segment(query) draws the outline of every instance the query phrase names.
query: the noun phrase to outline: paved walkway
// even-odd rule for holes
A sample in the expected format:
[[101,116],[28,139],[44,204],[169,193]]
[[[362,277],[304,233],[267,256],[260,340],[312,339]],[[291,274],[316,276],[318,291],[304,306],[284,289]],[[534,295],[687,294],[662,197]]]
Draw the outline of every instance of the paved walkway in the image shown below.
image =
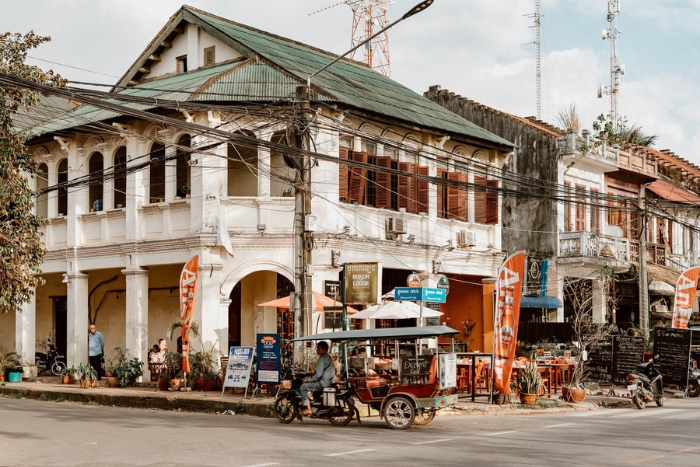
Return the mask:
[[[105,385],[103,380],[98,388],[84,389],[75,383],[67,385],[60,384],[57,378],[46,377],[35,381],[24,381],[17,383],[0,383],[0,396],[62,402],[67,401],[89,404],[170,410],[216,413],[231,411],[236,414],[245,414],[262,417],[273,417],[271,407],[275,394],[264,394],[245,398],[240,389],[237,394],[231,394],[230,388],[222,398],[220,391],[203,391],[180,392],[161,391],[149,385],[124,388],[110,388]],[[474,403],[468,395],[461,396],[457,406],[439,412],[440,415],[457,414],[461,415],[478,414],[529,414],[542,411],[551,412],[561,412],[593,410],[609,407],[629,406],[631,403],[629,397],[589,394],[583,403],[575,404],[564,403],[558,397],[542,398],[535,407],[524,407],[519,404],[494,405],[488,403],[488,397],[477,397]],[[360,405],[360,412],[364,417],[370,412],[368,407]]]

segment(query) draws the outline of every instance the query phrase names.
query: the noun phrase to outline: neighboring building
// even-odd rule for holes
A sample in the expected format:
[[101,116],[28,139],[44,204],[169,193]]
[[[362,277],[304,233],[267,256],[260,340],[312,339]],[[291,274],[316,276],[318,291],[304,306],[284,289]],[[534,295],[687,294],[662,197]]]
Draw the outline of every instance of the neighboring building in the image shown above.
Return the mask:
[[[195,320],[200,322],[205,343],[226,352],[229,344],[253,345],[256,332],[293,332],[294,322],[274,308],[256,306],[292,293],[295,275],[293,226],[295,209],[293,159],[277,146],[234,139],[230,145],[198,131],[186,131],[154,121],[84,105],[34,129],[29,146],[47,177],[35,176],[35,188],[61,187],[37,199],[36,212],[49,218],[43,232],[47,252],[42,269],[46,284],[36,288],[36,299],[15,313],[0,316],[0,343],[20,352],[29,373],[36,347],[51,337],[67,355],[70,366],[87,360],[87,323],[94,319],[110,348],[120,344],[145,361],[148,350],[179,317],[178,278],[185,262],[198,253],[200,260]],[[404,284],[410,272],[445,273],[452,281],[442,320],[458,327],[457,321],[474,319],[472,348],[487,350],[491,347],[494,279],[501,262],[500,168],[513,145],[359,63],[343,59],[312,80],[313,139],[316,151],[338,160],[317,160],[312,169],[312,213],[319,219],[313,247],[313,289],[323,293],[325,282],[338,280],[343,262],[379,262],[383,265],[382,288],[385,293]],[[138,105],[138,109],[274,143],[291,143],[296,88],[306,83],[307,76],[335,58],[332,54],[184,6],[173,16],[114,87],[120,94],[153,98],[152,103]],[[307,319],[314,332],[337,325],[332,316],[316,313]],[[181,110],[165,105],[164,100],[200,103],[201,109]],[[233,256],[227,254],[220,233],[233,244]],[[389,175],[380,168],[399,170]]]

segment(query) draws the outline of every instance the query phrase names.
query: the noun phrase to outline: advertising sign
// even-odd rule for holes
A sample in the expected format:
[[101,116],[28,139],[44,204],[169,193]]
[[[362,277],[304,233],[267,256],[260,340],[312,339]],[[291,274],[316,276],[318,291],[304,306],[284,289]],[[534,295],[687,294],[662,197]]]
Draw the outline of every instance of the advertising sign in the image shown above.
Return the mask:
[[183,268],[180,279],[180,309],[181,325],[182,347],[182,369],[183,373],[190,373],[189,357],[188,359],[190,345],[189,330],[192,323],[195,305],[197,283],[198,277],[198,264],[199,256],[196,255],[188,261]]
[[415,273],[413,273],[408,276],[407,281],[407,287],[411,287],[415,288],[421,286],[421,280],[419,275]]
[[223,386],[228,387],[247,388],[250,378],[250,373],[252,366],[254,347],[231,347]]
[[698,277],[700,274],[700,267],[693,267],[683,272],[678,279],[676,288],[673,312],[672,327],[678,329],[686,329],[691,316],[695,299],[698,282]]
[[345,304],[376,304],[378,301],[378,287],[381,269],[379,263],[345,263]]
[[337,301],[340,302],[342,297],[341,292],[341,281],[329,280],[324,280],[324,295]]
[[256,338],[257,348],[257,359],[256,363],[257,375],[257,382],[273,384],[279,383],[281,364],[280,339],[279,334],[258,333]]

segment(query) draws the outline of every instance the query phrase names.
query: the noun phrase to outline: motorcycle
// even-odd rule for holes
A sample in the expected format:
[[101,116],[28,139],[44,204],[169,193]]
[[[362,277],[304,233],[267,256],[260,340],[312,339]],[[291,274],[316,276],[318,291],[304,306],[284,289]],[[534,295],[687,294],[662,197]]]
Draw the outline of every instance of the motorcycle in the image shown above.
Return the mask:
[[697,363],[700,359],[700,354],[694,351],[691,351],[691,357],[689,365],[688,385],[686,389],[686,393],[688,397],[696,397],[700,396],[700,368],[698,368]]
[[664,403],[663,392],[663,380],[658,365],[651,361],[640,364],[636,367],[635,371],[627,376],[629,383],[627,387],[632,397],[634,404],[640,409],[644,409],[647,402],[656,402],[657,406],[661,407]]
[[35,359],[38,375],[49,372],[58,377],[66,367],[65,356],[59,355],[56,346],[50,342],[47,343],[49,348],[48,353],[35,352]]
[[[356,407],[350,390],[341,388],[341,385],[335,384],[332,387],[313,392],[311,403],[312,412],[309,418],[327,419],[331,424],[342,426],[349,424],[354,415],[360,425],[361,423],[359,411]],[[291,389],[280,393],[276,399],[273,408],[275,415],[279,422],[287,424],[292,422],[296,417],[300,422],[304,419],[301,413],[301,387],[305,380],[312,373],[296,372],[293,376]]]

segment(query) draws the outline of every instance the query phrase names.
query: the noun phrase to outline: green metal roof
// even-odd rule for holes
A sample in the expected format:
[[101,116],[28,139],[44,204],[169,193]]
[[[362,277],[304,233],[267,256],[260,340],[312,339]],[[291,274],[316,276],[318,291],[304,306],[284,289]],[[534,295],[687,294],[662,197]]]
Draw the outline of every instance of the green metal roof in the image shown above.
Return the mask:
[[414,339],[441,336],[451,337],[457,335],[459,331],[447,326],[428,326],[422,327],[386,328],[328,332],[292,339],[295,341],[320,340],[343,341],[354,341],[392,339]]

